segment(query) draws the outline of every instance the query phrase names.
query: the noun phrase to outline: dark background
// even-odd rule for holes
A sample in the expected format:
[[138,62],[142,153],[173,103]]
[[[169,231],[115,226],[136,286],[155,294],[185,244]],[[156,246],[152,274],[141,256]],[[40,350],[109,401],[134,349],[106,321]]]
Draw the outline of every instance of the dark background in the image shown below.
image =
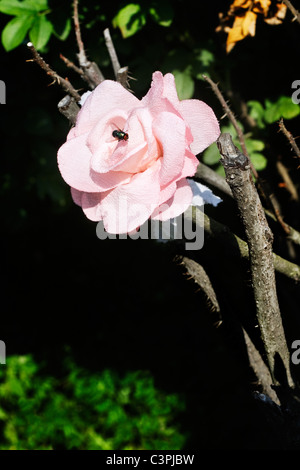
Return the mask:
[[[251,449],[280,448],[282,441],[251,394],[256,388],[254,376],[249,368],[239,326],[234,323],[237,315],[252,323],[254,313],[248,267],[243,265],[242,287],[233,288],[236,281],[235,264],[225,257],[223,248],[206,241],[199,257],[211,277],[222,307],[223,325],[216,328],[217,317],[209,310],[205,299],[192,280],[188,280],[182,267],[173,258],[182,250],[178,246],[161,244],[150,240],[97,240],[95,224],[86,219],[80,208],[73,204],[67,187],[59,175],[56,162],[56,151],[65,140],[70,124],[56,111],[56,104],[64,95],[57,86],[48,86],[51,80],[33,63],[25,61],[31,57],[25,44],[10,53],[1,52],[0,79],[5,81],[7,88],[7,104],[0,107],[1,150],[2,305],[0,337],[6,343],[8,355],[32,353],[37,360],[46,360],[51,373],[59,374],[66,346],[70,348],[77,362],[92,371],[110,367],[119,371],[147,369],[153,373],[156,385],[169,392],[182,392],[187,402],[187,410],[182,419],[182,430],[191,432],[189,447],[201,449]],[[272,27],[258,21],[256,37],[240,42],[228,56],[225,52],[226,35],[215,33],[219,11],[227,12],[228,1],[203,2],[202,10],[195,11],[195,1],[173,1],[176,15],[171,28],[163,28],[150,21],[136,36],[124,40],[108,21],[82,31],[89,57],[99,63],[106,78],[114,78],[101,36],[105,27],[110,26],[121,65],[128,65],[137,82],[131,81],[132,89],[140,99],[146,93],[154,70],[164,70],[165,58],[169,48],[180,48],[190,52],[196,44],[212,44],[217,58],[216,72],[227,88],[247,101],[291,95],[291,83],[300,77],[298,54],[300,26],[287,20],[282,26]],[[264,176],[279,195],[287,222],[300,230],[299,206],[277,187],[278,178],[271,158],[273,149],[279,150],[296,174],[296,166],[290,155],[288,147],[275,125],[269,127],[270,161]],[[74,61],[76,49],[73,31],[65,43],[52,38],[44,57],[49,64],[63,76],[67,75],[75,86],[83,86],[63,65],[58,56],[60,51]],[[295,304],[290,308],[287,297],[297,299],[297,287],[281,279],[279,294],[287,320],[288,338],[295,339],[295,328],[299,330],[299,320],[295,319]],[[235,208],[226,201],[217,208],[206,208],[212,215],[241,230]],[[195,96],[212,105],[219,119],[223,113],[206,83],[197,80]],[[107,18],[111,20],[115,13],[109,2],[101,2]],[[299,136],[299,118],[289,122],[290,131]],[[90,7],[86,14],[86,24],[92,19],[94,2],[89,2]],[[277,244],[282,250],[282,256],[288,256],[288,250],[279,237]],[[8,17],[0,14],[0,29],[6,24]],[[62,12],[67,15],[70,9],[65,3]],[[298,251],[294,262],[300,261]]]

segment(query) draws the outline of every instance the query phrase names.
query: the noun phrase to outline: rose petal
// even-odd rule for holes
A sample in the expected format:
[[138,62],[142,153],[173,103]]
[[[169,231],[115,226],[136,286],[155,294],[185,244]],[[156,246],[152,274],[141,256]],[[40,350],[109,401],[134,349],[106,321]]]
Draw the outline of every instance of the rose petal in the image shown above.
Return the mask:
[[101,212],[103,219],[105,229],[110,233],[128,233],[140,226],[149,218],[155,208],[158,204],[160,190],[158,174],[160,169],[160,162],[156,161],[150,168],[143,172],[133,176],[129,184],[120,186],[107,193],[101,200]]
[[160,193],[159,203],[158,204],[160,205],[172,198],[177,188],[177,181],[176,183],[175,181],[170,184],[166,186],[163,188],[161,188]]
[[83,134],[82,136],[68,139],[66,143],[61,146],[58,152],[58,166],[63,178],[70,186],[82,191],[94,192],[99,190],[99,188],[95,182],[90,178],[90,167],[91,153],[86,144],[87,134]]
[[184,165],[181,173],[181,177],[183,177],[194,176],[197,170],[199,164],[199,160],[197,158],[190,150],[186,148],[185,151]]
[[105,80],[97,86],[87,98],[78,114],[76,122],[76,135],[78,136],[92,129],[98,121],[102,119],[108,113],[115,108],[121,109],[125,112],[131,111],[135,107],[140,107],[140,101],[131,93],[124,88],[120,83],[109,80]]
[[60,148],[58,152],[58,166],[64,180],[72,187],[80,191],[87,192],[98,192],[102,190],[104,191],[113,188],[122,183],[129,182],[131,176],[124,172],[112,172],[107,175],[103,175],[96,173],[90,169],[91,153],[86,144],[87,134],[70,139],[64,144]]
[[82,200],[82,196],[83,192],[71,187],[71,195],[74,202],[76,204],[81,207],[82,206],[81,202]]
[[[114,117],[114,112],[111,112],[107,118],[100,121],[91,132],[87,141],[90,148],[94,150],[91,162],[91,166],[95,172],[106,173],[112,170],[116,170],[135,173],[141,170],[139,164],[143,157],[146,150],[146,144],[142,127],[140,121],[134,112],[126,121],[123,128],[127,132],[129,136],[128,140],[118,140],[112,136],[112,131],[116,129],[115,121],[118,121]],[[122,112],[118,110],[115,113],[121,119]]]
[[[100,158],[105,158],[101,156],[104,151],[110,153],[116,148],[118,141],[112,134],[113,131],[119,129],[123,129],[128,118],[128,114],[119,109],[114,109],[97,122],[97,123],[89,133],[87,141],[87,144],[92,153],[94,157],[100,152]],[[105,149],[105,147],[109,147],[107,151]]]
[[145,96],[142,99],[140,103],[142,107],[143,106],[147,108],[152,107],[153,103],[157,106],[159,106],[163,93],[164,87],[164,83],[163,76],[161,72],[158,71],[153,73],[152,78],[151,86],[149,90]]
[[184,164],[185,147],[186,143],[185,138],[186,127],[184,121],[174,114],[165,112],[162,112],[154,122],[153,125],[153,131],[163,149],[162,165],[160,173],[160,182],[161,186],[165,186],[180,175]]
[[217,139],[220,134],[220,128],[216,117],[212,109],[205,103],[198,100],[193,99],[189,100],[184,100],[179,103],[179,109],[181,114],[191,130],[194,139],[190,146],[191,150],[195,155],[201,152]]
[[164,221],[172,218],[176,217],[181,214],[190,206],[192,199],[192,191],[190,186],[186,179],[183,179],[177,182],[177,188],[172,198],[171,198],[164,203],[159,206],[152,214],[151,219]]
[[176,87],[174,74],[168,73],[163,77],[164,87],[163,92],[163,96],[167,98],[173,105],[177,107],[179,104],[179,100]]
[[102,220],[101,211],[101,193],[83,193],[82,196],[81,204],[83,211],[88,219],[94,221],[98,221]]

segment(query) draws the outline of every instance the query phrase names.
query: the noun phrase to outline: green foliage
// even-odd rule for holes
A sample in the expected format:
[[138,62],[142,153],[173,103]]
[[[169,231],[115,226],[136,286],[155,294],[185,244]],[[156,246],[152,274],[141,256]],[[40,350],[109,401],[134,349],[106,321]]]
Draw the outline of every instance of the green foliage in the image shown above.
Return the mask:
[[159,1],[161,2],[156,1],[152,2],[152,6],[150,6],[149,11],[149,13],[154,21],[160,25],[162,26],[169,27],[171,24],[173,20],[174,15],[174,11],[172,6],[169,2]]
[[172,70],[173,75],[174,74],[177,92],[180,100],[187,99],[191,98],[193,96],[194,92],[195,84],[190,72],[190,67],[187,67],[184,71],[176,70],[177,69]]
[[140,371],[130,372],[121,377],[110,370],[105,370],[100,374],[92,374],[78,367],[70,360],[66,361],[66,374],[59,379],[43,375],[40,369],[31,356],[12,356],[7,359],[7,365],[0,368],[0,449],[36,450],[43,449],[70,449],[99,450],[136,449],[165,450],[182,448],[185,439],[172,423],[175,415],[184,408],[177,395],[166,395],[155,388],[152,376],[148,373]]
[[126,38],[132,36],[142,29],[145,25],[147,21],[147,16],[153,19],[158,24],[161,26],[167,27],[171,25],[174,15],[174,11],[172,6],[169,1],[160,1],[162,2],[152,1],[147,8],[140,3],[130,3],[120,9],[113,19],[112,23],[115,28],[119,27],[123,37]]
[[[256,123],[257,128],[265,130],[267,125],[277,122],[282,117],[285,119],[292,119],[300,114],[300,106],[293,103],[291,97],[281,96],[274,103],[267,99],[265,101],[265,107],[258,101],[252,100],[247,103],[249,115]],[[252,162],[256,170],[260,171],[265,169],[267,165],[267,158],[261,153],[265,147],[264,141],[259,139],[253,139],[251,134],[247,134],[245,140],[246,147]],[[220,156],[216,145],[214,144],[203,153],[203,162],[208,165],[213,166],[218,173],[224,175],[224,171],[222,166],[219,162]],[[221,126],[221,132],[228,132],[232,135],[234,143],[240,148],[239,140],[238,140],[236,132],[231,122],[228,126]],[[238,123],[242,130],[243,130],[242,124]]]
[[273,103],[269,100],[265,100],[265,108],[264,118],[267,123],[273,123],[279,120],[281,117],[285,119],[291,119],[295,117],[300,114],[300,106],[294,103],[290,97],[285,96],[281,96],[277,101]]
[[[203,80],[202,75],[205,74],[210,76],[210,71],[213,67],[215,58],[213,52],[206,47],[200,48],[202,49],[197,48],[191,53],[187,53],[186,48],[179,48],[170,50],[167,55],[161,67],[162,72],[165,73],[170,72],[174,74],[179,99],[189,99],[193,97],[197,80]],[[210,47],[213,48],[213,46],[209,44]]]
[[141,5],[135,3],[131,3],[120,9],[116,16],[114,18],[112,23],[115,28],[119,27],[124,38],[130,37],[140,30],[146,23],[146,16],[141,6]]
[[261,103],[257,101],[248,101],[249,115],[256,121],[258,128],[265,128],[266,124],[276,123],[281,117],[285,119],[292,119],[300,114],[300,106],[296,104],[292,101],[291,97],[281,96],[274,102],[267,99],[265,101],[265,108]]
[[[261,152],[264,150],[265,146],[264,142],[261,140],[251,138],[248,133],[245,139],[245,144],[251,160],[254,166],[258,171],[262,170],[266,167],[267,163],[267,159]],[[203,162],[208,165],[216,167],[215,169],[219,174],[224,175],[224,171],[223,166],[219,163],[220,157],[218,149],[216,144],[212,144],[208,149],[206,149],[203,155]],[[240,149],[240,144],[238,139],[237,134],[232,124],[230,122],[229,125],[221,127],[221,133],[230,133],[233,139],[234,144]],[[241,128],[243,129],[242,123],[238,123]]]
[[28,34],[30,40],[38,50],[43,50],[47,44],[53,32],[61,40],[65,40],[70,31],[71,25],[70,19],[67,19],[61,32],[56,32],[52,23],[47,16],[51,11],[48,7],[48,0],[0,0],[0,12],[4,13],[8,15],[15,16],[6,25],[2,32],[2,43],[6,51],[10,51],[20,45]]

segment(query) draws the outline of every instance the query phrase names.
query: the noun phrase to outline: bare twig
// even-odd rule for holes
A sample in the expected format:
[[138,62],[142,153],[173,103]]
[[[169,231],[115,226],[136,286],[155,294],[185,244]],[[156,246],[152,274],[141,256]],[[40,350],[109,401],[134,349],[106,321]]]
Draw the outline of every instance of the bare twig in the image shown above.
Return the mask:
[[[120,68],[117,74],[117,82],[119,82],[124,88],[129,89],[129,85],[128,80],[129,76],[128,75],[128,67],[126,66],[121,68]],[[129,91],[131,91],[130,89]]]
[[[218,174],[206,165],[201,162],[199,163],[195,177],[201,180],[214,187],[220,191],[228,196],[233,197],[230,187],[226,181],[222,176]],[[284,222],[285,227],[287,227],[288,232],[288,238],[296,244],[300,245],[300,232],[296,230],[292,227]],[[278,213],[276,217],[269,209],[264,209],[267,216],[274,221],[278,221]]]
[[188,273],[204,293],[210,306],[212,311],[216,312],[220,315],[220,307],[214,290],[210,280],[207,274],[204,269],[200,264],[193,260],[185,256],[179,258],[180,262],[184,265]]
[[283,119],[282,117],[279,122],[279,128],[280,130],[285,136],[291,145],[297,157],[300,159],[300,150],[296,143],[294,138],[292,134],[287,129],[285,126]]
[[112,39],[110,33],[109,28],[106,28],[103,32],[107,49],[109,54],[114,72],[115,77],[117,82],[121,83],[125,88],[128,88],[128,67],[123,67],[121,68],[117,55]]
[[81,35],[80,25],[79,23],[78,4],[78,0],[74,0],[73,6],[74,16],[73,14],[75,33],[76,39],[79,50],[78,56],[79,62],[82,65],[87,65],[88,61],[88,60],[85,53],[84,46]]
[[78,0],[74,0],[73,6],[73,10],[74,14],[73,15],[75,31],[76,39],[78,45],[79,53],[77,54],[79,62],[79,64],[83,71],[85,76],[85,80],[89,83],[90,88],[93,89],[105,79],[97,64],[94,62],[89,61],[87,57],[84,49],[84,45],[82,40],[79,21],[78,6]]
[[69,96],[71,95],[66,95],[58,104],[58,109],[70,122],[73,126],[75,124],[77,115],[80,109],[73,97]]
[[218,189],[223,193],[233,198],[232,193],[230,187],[224,178],[206,165],[201,162],[199,162],[195,176],[195,177],[204,181],[210,185]]
[[277,169],[284,182],[284,185],[287,190],[290,194],[292,199],[296,201],[300,200],[299,199],[297,190],[289,174],[287,169],[284,165],[279,159],[276,163],[276,165]]
[[110,33],[109,28],[106,28],[103,32],[107,49],[111,60],[115,76],[117,79],[118,71],[119,71],[121,67],[118,59]]
[[[247,260],[249,259],[249,251],[247,243],[231,231],[229,227],[215,220],[204,213],[201,217],[204,218],[204,231],[206,236],[218,242],[230,256],[235,256]],[[274,253],[273,254],[273,259],[276,272],[292,280],[297,283],[300,281],[300,266],[285,259]],[[191,205],[185,213],[185,217],[197,225],[198,221],[196,216],[192,210]],[[193,208],[197,212],[198,208]]]
[[277,220],[286,234],[288,235],[290,234],[290,230],[287,224],[285,223],[281,214],[281,212],[279,204],[276,198],[274,193],[269,192],[268,195],[269,200],[271,204],[273,212]]
[[259,190],[264,199],[269,201],[270,204],[278,221],[287,235],[289,231],[286,224],[285,224],[281,215],[279,205],[275,197],[275,195],[266,190],[265,184],[262,181],[252,163],[247,151],[245,144],[244,136],[242,131],[238,125],[234,115],[219,89],[217,84],[212,81],[209,77],[203,75],[203,77],[210,85],[219,100],[229,119],[233,125],[237,133],[241,146],[244,155],[248,158],[250,167],[253,175],[256,179]]
[[[203,77],[210,85],[213,91],[216,95],[220,102],[226,114],[236,130],[237,134],[243,153],[249,158],[247,150],[243,133],[237,122],[235,117],[229,106],[219,89],[217,84],[211,80],[207,75],[203,75]],[[256,179],[259,178],[258,174],[252,163],[250,159],[249,159],[251,170]]]
[[286,378],[289,385],[293,387],[293,380],[290,373],[289,354],[287,346],[277,297],[272,247],[273,235],[267,223],[260,200],[250,175],[247,157],[241,153],[233,143],[230,134],[221,134],[217,142],[226,174],[226,180],[230,186],[241,215],[248,243],[252,277],[252,281],[258,321],[271,375],[275,384],[279,384],[277,374],[278,360],[283,364],[286,372]]
[[[259,352],[250,338],[246,330],[242,327],[244,337],[248,355],[249,363],[253,370],[262,388],[262,392],[270,397],[276,404],[280,405],[276,392],[271,388],[272,382],[271,375]],[[213,311],[217,312],[220,318],[220,307],[214,290],[211,284],[211,282],[203,267],[197,262],[185,256],[181,256],[176,258],[186,269],[188,274],[200,288],[204,293],[207,299],[207,300]],[[219,326],[222,322],[220,321],[216,324]]]
[[229,98],[231,103],[233,103],[234,107],[234,108],[239,110],[239,115],[241,120],[251,129],[255,128],[257,125],[256,121],[248,114],[248,108],[247,104],[241,97],[239,93],[240,92],[234,92],[231,90],[227,90],[226,94]]
[[80,68],[77,66],[71,61],[62,54],[60,52],[60,58],[63,60],[67,67],[71,68],[72,69],[77,73],[83,78],[84,78],[84,71]]
[[248,355],[250,365],[252,368],[262,388],[263,393],[269,396],[272,401],[278,405],[280,405],[280,402],[273,388],[271,387],[272,383],[272,378],[270,373],[259,352],[250,338],[248,334],[244,328],[242,328]]
[[291,21],[298,21],[300,24],[300,14],[292,4],[289,0],[281,0],[283,1],[294,16],[293,20]]
[[32,60],[38,64],[49,76],[53,78],[53,83],[56,83],[61,86],[64,90],[66,92],[71,96],[77,101],[79,101],[81,97],[68,80],[61,77],[54,71],[50,67],[44,60],[37,51],[34,46],[30,41],[27,45],[28,48],[31,52],[33,56]]

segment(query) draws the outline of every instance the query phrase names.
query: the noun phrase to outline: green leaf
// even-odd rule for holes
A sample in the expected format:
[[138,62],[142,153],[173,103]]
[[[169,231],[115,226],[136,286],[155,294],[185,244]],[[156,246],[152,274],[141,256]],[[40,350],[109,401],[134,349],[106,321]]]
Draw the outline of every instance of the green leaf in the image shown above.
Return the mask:
[[253,139],[245,139],[245,144],[247,149],[249,153],[256,151],[262,151],[265,147],[265,146],[264,142],[259,140]]
[[[68,18],[64,26],[61,30],[62,31],[53,30],[54,35],[63,41],[66,40],[71,30],[71,22],[70,18]],[[57,24],[56,27],[57,29]]]
[[252,162],[254,166],[257,171],[260,171],[265,169],[267,165],[267,160],[265,156],[257,152],[253,152],[250,156]]
[[286,119],[291,119],[299,115],[300,111],[300,107],[292,101],[291,97],[281,96],[278,101],[278,106],[282,117]]
[[208,165],[213,165],[219,162],[220,158],[220,155],[216,144],[215,143],[211,145],[204,151],[203,156],[203,163],[207,164]]
[[180,100],[186,99],[190,99],[193,96],[194,92],[194,81],[190,74],[187,70],[183,72],[178,70],[173,70],[172,72],[175,78],[175,82],[178,96]]
[[215,60],[214,55],[212,52],[206,49],[201,49],[197,55],[196,55],[195,59],[201,63],[204,67],[207,67],[211,65],[214,61]]
[[256,121],[258,127],[260,128],[264,128],[265,126],[263,119],[264,119],[264,115],[265,111],[264,108],[260,102],[256,101],[252,100],[254,101],[248,101],[247,106],[248,104],[249,112],[249,116]]
[[146,21],[146,17],[142,10],[141,6],[138,4],[132,3],[127,5],[119,11],[115,17],[113,18],[112,23],[115,28],[119,27],[124,38],[127,38],[133,35],[141,29],[145,25]]
[[37,50],[41,50],[45,46],[49,40],[53,29],[52,23],[48,21],[45,15],[38,15],[35,20],[29,34],[30,39],[33,44]]
[[[237,137],[237,133],[236,130],[231,122],[227,122],[229,123],[226,125],[222,125],[221,128],[221,132],[224,133],[230,133],[234,141]],[[244,131],[244,127],[240,121],[237,121],[238,126],[240,127],[242,131]]]
[[20,16],[33,14],[38,10],[31,5],[24,1],[20,2],[16,0],[1,0],[0,3],[0,12],[10,15],[16,16],[20,15]]
[[224,168],[222,164],[221,164],[216,168],[215,172],[216,170],[216,173],[224,178],[225,178],[226,175],[225,172]]
[[149,12],[152,17],[156,23],[157,22],[160,25],[166,27],[170,26],[173,20],[174,16],[174,12],[173,8],[169,3],[163,2],[154,2],[153,6],[149,8]]
[[32,5],[30,6],[36,10],[36,11],[40,11],[48,9],[48,0],[24,0],[24,3],[25,1],[27,5]]
[[295,117],[300,114],[300,109],[299,105],[293,103],[292,99],[290,97],[282,96],[274,103],[272,103],[268,100],[265,101],[266,110],[265,113],[264,118],[267,123],[273,123],[277,121],[282,117],[286,119],[291,119]]
[[274,104],[272,105],[266,109],[264,117],[265,120],[268,124],[273,123],[280,119],[281,115],[280,111],[277,105],[278,104]]
[[2,32],[2,43],[6,51],[10,51],[22,43],[28,31],[32,24],[34,17],[32,16],[23,15],[18,17],[13,18],[5,27]]

